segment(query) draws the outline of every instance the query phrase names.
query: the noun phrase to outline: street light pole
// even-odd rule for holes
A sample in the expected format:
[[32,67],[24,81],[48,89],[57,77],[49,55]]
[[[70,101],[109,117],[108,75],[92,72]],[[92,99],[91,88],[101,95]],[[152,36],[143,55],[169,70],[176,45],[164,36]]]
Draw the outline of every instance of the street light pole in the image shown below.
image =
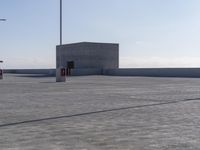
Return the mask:
[[60,0],[60,45],[62,45],[62,0]]
[[[0,67],[0,79],[3,79],[3,71]],[[1,19],[0,17],[0,21],[6,21],[6,19]],[[3,63],[2,59],[1,61],[0,59],[0,63]]]

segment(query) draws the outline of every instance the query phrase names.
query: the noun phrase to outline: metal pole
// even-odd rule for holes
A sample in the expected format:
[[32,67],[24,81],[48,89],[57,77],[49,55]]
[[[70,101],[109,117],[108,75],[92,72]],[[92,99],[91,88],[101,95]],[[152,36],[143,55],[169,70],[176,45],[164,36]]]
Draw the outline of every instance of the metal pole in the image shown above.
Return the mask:
[[62,0],[60,0],[60,45],[62,45]]
[[[62,45],[62,0],[60,0],[60,45]],[[61,60],[62,56],[61,58],[61,52],[59,48],[59,58],[60,56],[59,60],[60,59],[59,63],[59,67],[61,67]]]

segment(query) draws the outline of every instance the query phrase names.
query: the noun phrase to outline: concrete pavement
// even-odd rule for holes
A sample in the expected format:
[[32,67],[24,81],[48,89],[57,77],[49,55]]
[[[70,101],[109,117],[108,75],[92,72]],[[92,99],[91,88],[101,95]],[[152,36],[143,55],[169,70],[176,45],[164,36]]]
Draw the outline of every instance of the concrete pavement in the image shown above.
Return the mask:
[[86,150],[200,150],[200,80],[197,78],[157,78],[133,77],[88,76],[82,77],[72,77],[68,78],[66,83],[56,83],[55,78],[38,76],[29,77],[25,75],[12,75],[6,74],[4,80],[0,81],[0,150]]

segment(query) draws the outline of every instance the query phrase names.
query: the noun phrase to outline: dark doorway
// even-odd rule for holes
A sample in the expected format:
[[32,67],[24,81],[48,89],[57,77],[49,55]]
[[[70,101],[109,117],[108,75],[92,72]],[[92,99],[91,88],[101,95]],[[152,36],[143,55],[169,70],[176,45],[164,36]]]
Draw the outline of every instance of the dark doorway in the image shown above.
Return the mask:
[[67,76],[70,76],[71,74],[71,69],[74,69],[75,67],[74,61],[68,61],[67,64]]

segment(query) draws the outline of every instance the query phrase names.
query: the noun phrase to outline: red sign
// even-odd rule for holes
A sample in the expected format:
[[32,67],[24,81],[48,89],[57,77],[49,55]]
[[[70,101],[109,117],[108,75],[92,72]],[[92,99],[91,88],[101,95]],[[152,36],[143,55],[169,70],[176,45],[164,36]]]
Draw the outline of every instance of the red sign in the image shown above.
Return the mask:
[[62,76],[66,76],[66,69],[65,68],[61,68],[61,73],[60,71],[61,75]]

